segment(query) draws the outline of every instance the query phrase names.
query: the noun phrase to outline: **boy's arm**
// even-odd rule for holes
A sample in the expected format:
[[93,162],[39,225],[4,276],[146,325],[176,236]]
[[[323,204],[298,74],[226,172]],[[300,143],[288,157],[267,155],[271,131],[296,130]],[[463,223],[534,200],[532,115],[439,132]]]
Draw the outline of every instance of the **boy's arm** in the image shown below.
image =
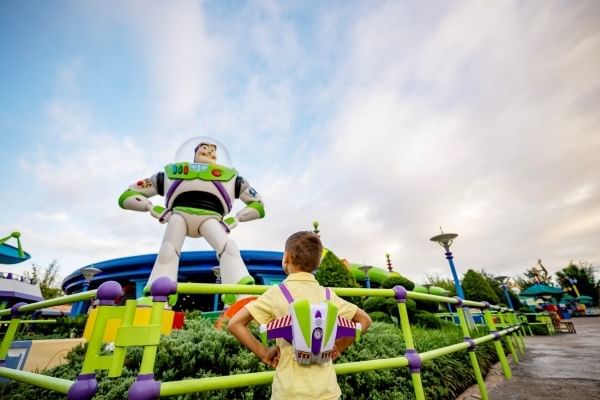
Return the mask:
[[[361,323],[361,333],[366,332],[370,326],[371,322],[371,318],[369,316],[365,311],[360,308],[358,308],[352,320],[354,322]],[[335,342],[335,346],[334,359],[336,359],[340,356],[342,352],[354,342],[353,338],[348,337],[346,338],[341,338]]]
[[279,348],[277,347],[268,348],[261,344],[249,330],[247,326],[253,319],[252,315],[250,313],[246,308],[243,308],[236,313],[228,323],[228,329],[240,342],[259,357],[261,361],[270,366],[276,367],[279,360]]

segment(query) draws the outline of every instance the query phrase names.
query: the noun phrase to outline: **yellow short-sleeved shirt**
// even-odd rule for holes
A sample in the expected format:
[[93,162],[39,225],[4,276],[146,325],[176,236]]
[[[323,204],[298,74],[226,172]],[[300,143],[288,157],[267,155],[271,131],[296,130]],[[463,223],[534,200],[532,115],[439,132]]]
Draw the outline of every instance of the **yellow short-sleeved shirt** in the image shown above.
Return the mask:
[[[292,345],[283,339],[276,339],[281,352],[272,387],[272,395],[271,400],[337,400],[341,394],[334,368],[331,361],[321,364],[301,365],[294,360]],[[274,286],[257,299],[245,306],[254,319],[259,323],[264,324],[283,316],[289,314],[289,304],[278,286]],[[306,299],[315,304],[325,300],[325,290],[310,273],[301,272],[291,274],[283,281],[294,299]],[[357,310],[357,306],[342,299],[332,291],[330,300],[338,307],[338,315],[351,320]]]

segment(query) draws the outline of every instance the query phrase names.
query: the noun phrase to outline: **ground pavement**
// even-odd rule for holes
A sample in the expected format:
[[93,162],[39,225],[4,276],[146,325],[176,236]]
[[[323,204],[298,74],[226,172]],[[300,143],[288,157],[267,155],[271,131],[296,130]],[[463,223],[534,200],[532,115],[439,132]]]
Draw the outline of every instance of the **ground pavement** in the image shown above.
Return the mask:
[[[512,378],[507,381],[502,378],[500,365],[496,365],[487,375],[486,384],[490,400],[557,400],[561,399],[578,400],[600,400],[600,317],[579,317],[571,320],[575,326],[578,334],[569,334],[563,333],[552,336],[526,336],[526,355],[519,358],[520,363],[516,365],[511,361]],[[470,400],[481,399],[476,385],[464,393],[456,400]]]

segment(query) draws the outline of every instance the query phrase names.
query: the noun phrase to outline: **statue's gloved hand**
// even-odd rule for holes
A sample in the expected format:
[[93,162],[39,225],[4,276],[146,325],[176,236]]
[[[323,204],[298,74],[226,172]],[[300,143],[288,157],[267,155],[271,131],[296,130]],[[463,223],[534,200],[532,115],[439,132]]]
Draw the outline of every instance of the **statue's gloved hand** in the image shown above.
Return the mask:
[[234,229],[237,226],[238,222],[237,218],[232,216],[233,217],[228,217],[223,220],[223,222],[227,227],[230,230]]
[[160,223],[164,223],[168,222],[169,218],[172,213],[172,210],[168,209],[163,208],[165,207],[159,206],[153,206],[149,211],[154,218],[158,219]]

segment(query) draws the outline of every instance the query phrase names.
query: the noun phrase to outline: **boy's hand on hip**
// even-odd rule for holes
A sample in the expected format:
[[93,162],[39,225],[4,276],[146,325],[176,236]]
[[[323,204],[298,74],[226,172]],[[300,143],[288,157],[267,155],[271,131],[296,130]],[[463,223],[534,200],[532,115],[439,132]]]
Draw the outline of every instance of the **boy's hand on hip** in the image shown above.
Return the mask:
[[277,367],[279,361],[280,355],[280,350],[278,346],[274,346],[265,350],[267,351],[261,357],[261,361],[267,365],[273,367],[273,368]]

